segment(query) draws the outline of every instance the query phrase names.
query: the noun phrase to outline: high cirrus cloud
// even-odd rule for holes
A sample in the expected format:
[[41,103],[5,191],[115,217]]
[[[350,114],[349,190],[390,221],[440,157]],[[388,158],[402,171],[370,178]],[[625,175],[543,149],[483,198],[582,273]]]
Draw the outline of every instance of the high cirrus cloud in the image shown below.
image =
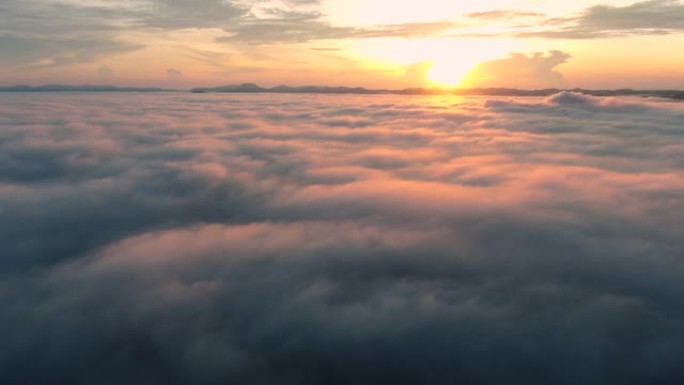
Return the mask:
[[684,377],[679,358],[684,350],[684,310],[679,295],[684,289],[684,173],[683,105],[661,100],[596,98],[568,92],[548,98],[504,99],[384,96],[200,95],[150,94],[5,94],[0,109],[0,303],[0,382],[4,383],[339,384],[416,383],[679,383]]
[[643,35],[681,33],[684,29],[684,4],[679,0],[649,0],[623,6],[614,6],[605,4],[589,7],[575,18],[556,18],[550,19],[545,23],[549,28],[545,30],[530,31],[519,33],[519,37],[538,37],[572,39],[579,39],[617,37],[622,37],[632,35]]

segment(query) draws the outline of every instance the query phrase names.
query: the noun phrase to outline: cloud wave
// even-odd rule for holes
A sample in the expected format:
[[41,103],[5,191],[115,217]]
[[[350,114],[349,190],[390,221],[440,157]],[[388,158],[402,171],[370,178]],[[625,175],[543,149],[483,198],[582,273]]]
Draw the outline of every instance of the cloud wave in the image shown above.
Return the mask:
[[684,376],[679,357],[684,350],[684,308],[678,294],[684,290],[684,156],[684,104],[655,99],[602,98],[564,92],[549,98],[494,99],[450,97],[174,94],[5,94],[0,105],[0,270],[0,383],[260,384],[497,383],[680,383]]

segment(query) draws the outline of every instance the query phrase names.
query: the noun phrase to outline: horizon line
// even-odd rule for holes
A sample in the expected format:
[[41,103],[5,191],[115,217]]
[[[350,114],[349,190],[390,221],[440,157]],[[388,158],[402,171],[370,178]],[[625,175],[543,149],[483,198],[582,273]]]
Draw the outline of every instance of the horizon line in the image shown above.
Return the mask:
[[503,87],[470,87],[466,88],[454,87],[408,87],[399,89],[381,88],[367,88],[360,86],[335,86],[317,85],[291,86],[283,84],[271,87],[263,87],[253,83],[246,83],[178,89],[153,86],[121,86],[109,84],[81,84],[77,85],[53,83],[34,86],[23,84],[19,84],[6,86],[0,85],[0,92],[10,93],[15,92],[180,92],[203,93],[301,93],[342,94],[387,94],[410,95],[452,95],[513,96],[546,96],[561,92],[580,92],[596,96],[662,96],[677,99],[684,99],[684,89],[645,89],[623,88],[610,89],[562,88],[555,87],[530,89]]

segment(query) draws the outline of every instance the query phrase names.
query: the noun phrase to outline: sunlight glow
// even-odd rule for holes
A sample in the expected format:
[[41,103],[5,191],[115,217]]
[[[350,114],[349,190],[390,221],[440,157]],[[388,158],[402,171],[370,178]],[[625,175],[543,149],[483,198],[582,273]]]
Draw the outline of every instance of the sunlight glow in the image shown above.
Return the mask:
[[457,87],[463,82],[465,77],[473,67],[473,65],[466,63],[454,61],[434,61],[427,73],[427,79],[432,86],[447,87]]
[[351,51],[364,62],[378,61],[397,65],[410,66],[422,62],[428,62],[432,64],[427,66],[422,86],[449,87],[463,86],[469,72],[481,63],[507,56],[511,52],[526,50],[520,42],[508,39],[446,38],[434,38],[432,39],[380,39],[355,42],[354,47],[351,47]]

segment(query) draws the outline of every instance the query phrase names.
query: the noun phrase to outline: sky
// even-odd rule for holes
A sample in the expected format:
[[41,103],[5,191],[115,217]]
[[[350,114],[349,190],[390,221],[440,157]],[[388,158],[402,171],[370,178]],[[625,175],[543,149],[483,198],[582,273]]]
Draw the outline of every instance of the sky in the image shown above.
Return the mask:
[[457,97],[452,96],[135,93],[5,93],[0,96],[0,381],[4,384],[339,385],[413,384],[635,385],[684,383],[684,301],[684,103],[653,98],[599,98],[565,91],[548,98]]
[[339,85],[378,88],[431,87],[436,86],[542,88],[684,88],[684,50],[678,48],[684,41],[684,2],[675,0],[620,1],[458,0],[193,0],[3,0],[0,4],[0,84],[106,84],[182,88],[252,82],[265,86],[287,85]]

